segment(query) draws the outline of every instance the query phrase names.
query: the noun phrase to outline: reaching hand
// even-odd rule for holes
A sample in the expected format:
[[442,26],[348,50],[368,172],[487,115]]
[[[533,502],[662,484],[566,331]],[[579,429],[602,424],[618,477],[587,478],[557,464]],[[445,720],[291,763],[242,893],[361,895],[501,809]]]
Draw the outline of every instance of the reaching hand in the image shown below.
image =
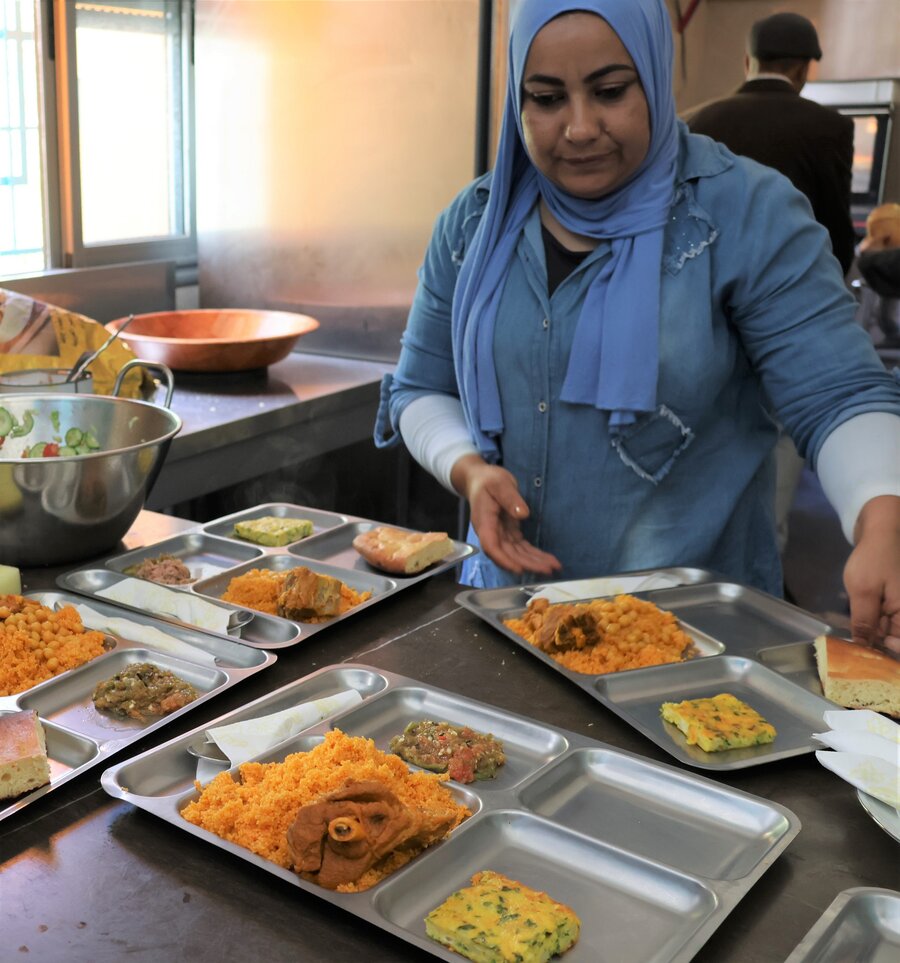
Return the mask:
[[900,496],[879,496],[867,502],[860,513],[856,531],[857,541],[844,569],[844,579],[850,602],[852,641],[868,645],[881,641],[887,647],[900,653]]
[[488,464],[478,455],[465,455],[454,464],[451,479],[454,486],[469,502],[472,524],[478,536],[482,549],[488,557],[502,568],[515,574],[530,572],[547,576],[561,568],[560,562],[552,555],[535,547],[524,538],[520,529],[520,522],[529,516],[529,509],[519,492],[514,476],[504,468]]

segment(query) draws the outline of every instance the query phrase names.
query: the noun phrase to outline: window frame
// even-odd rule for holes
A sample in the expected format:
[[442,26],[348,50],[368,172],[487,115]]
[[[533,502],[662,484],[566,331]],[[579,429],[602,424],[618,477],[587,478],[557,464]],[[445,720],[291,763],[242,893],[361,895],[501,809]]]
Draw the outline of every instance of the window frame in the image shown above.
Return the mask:
[[77,73],[75,46],[75,9],[71,0],[45,0],[41,5],[43,92],[45,116],[45,143],[47,247],[51,268],[83,268],[159,259],[175,260],[179,266],[195,265],[197,259],[193,56],[193,0],[179,0],[182,36],[181,65],[182,78],[181,105],[183,124],[182,182],[184,191],[183,206],[185,230],[180,236],[85,245],[82,232],[81,184],[79,141]]

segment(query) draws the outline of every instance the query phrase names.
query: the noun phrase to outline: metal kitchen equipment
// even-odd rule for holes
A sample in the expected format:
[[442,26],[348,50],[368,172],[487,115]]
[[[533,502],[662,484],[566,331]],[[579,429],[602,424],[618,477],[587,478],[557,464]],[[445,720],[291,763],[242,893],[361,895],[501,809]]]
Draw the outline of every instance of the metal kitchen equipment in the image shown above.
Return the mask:
[[[168,587],[191,592],[219,604],[232,578],[256,569],[280,572],[302,566],[339,579],[357,592],[372,592],[371,598],[324,622],[308,624],[256,611],[241,632],[242,643],[273,649],[294,645],[339,622],[351,617],[420,581],[442,573],[477,551],[466,542],[453,541],[453,551],[447,558],[413,575],[388,574],[370,567],[352,546],[354,537],[381,524],[373,520],[286,503],[266,503],[203,524],[158,543],[104,559],[103,567],[89,566],[64,573],[56,579],[59,586],[91,597],[120,580],[132,566],[167,553],[182,561],[198,579],[189,585]],[[234,523],[265,516],[310,520],[314,534],[284,546],[267,548],[235,536]]]
[[[161,818],[182,831],[389,932],[449,963],[461,958],[426,936],[422,918],[479,870],[491,869],[544,891],[574,909],[583,923],[578,943],[564,955],[567,963],[595,963],[600,959],[626,963],[687,963],[799,832],[799,819],[786,808],[673,767],[656,763],[582,736],[391,673],[357,663],[323,668],[218,719],[105,771],[100,782],[109,794]],[[183,819],[180,810],[198,794],[192,780],[206,781],[228,768],[191,755],[188,748],[204,728],[258,717],[353,687],[365,701],[286,741],[255,759],[260,762],[281,762],[288,753],[311,750],[331,728],[372,739],[385,752],[391,736],[400,733],[411,720],[436,718],[490,732],[503,741],[507,760],[492,780],[448,787],[474,814],[443,840],[364,893],[339,893],[321,888],[290,871]]]
[[[0,822],[89,769],[109,759],[116,752],[186,714],[229,687],[276,662],[276,655],[196,630],[186,630],[164,625],[147,615],[124,613],[126,619],[135,625],[135,637],[107,633],[107,651],[91,661],[13,695],[0,697],[0,715],[25,709],[37,711],[44,730],[51,771],[51,783],[14,800],[0,800]],[[90,699],[95,685],[135,662],[151,662],[182,677],[198,690],[199,698],[176,712],[144,722],[113,717],[96,709]],[[84,604],[85,600],[60,592],[38,592],[25,595],[50,608],[71,604]],[[165,632],[171,639],[169,647],[134,640],[143,626]],[[108,603],[91,602],[91,608],[107,617],[122,618],[122,610]]]
[[833,108],[851,118],[854,124],[854,153],[851,184],[851,212],[855,229],[861,238],[865,234],[865,219],[873,208],[884,202],[900,200],[900,86],[900,78],[885,78],[868,80],[820,81],[807,83],[801,92],[804,97]]
[[[830,631],[830,626],[800,609],[748,586],[714,580],[703,581],[703,571],[689,569],[690,577],[682,586],[633,594],[673,613],[693,642],[698,655],[686,661],[597,675],[571,671],[506,626],[503,620],[521,616],[532,594],[530,587],[467,590],[457,595],[457,601],[534,657],[574,683],[682,763],[689,766],[716,771],[728,771],[772,762],[822,748],[812,739],[812,733],[824,729],[823,713],[835,706],[822,696],[812,657],[812,638]],[[725,691],[748,703],[776,727],[778,734],[771,744],[710,753],[688,744],[682,732],[659,717],[662,702],[710,697]],[[680,569],[659,569],[658,573],[678,573]]]
[[56,392],[88,394],[92,392],[92,377],[90,372],[82,371],[77,378],[70,378],[71,370],[66,368],[44,368],[40,369],[23,369],[12,371],[0,372],[0,395],[18,393],[32,394],[38,392]]
[[[160,371],[168,382],[164,404],[168,407],[175,384],[169,368],[134,359],[121,368],[112,396],[65,394],[26,394],[3,397],[3,406],[20,424],[29,412],[35,426],[22,438],[8,438],[0,452],[0,562],[18,566],[57,565],[97,556],[110,549],[125,534],[137,516],[161,468],[170,443],[182,426],[181,418],[167,407],[117,396],[123,379],[132,367],[141,366]],[[101,446],[95,453],[60,457],[21,457],[21,452],[33,442],[48,441],[72,428],[91,431]]]

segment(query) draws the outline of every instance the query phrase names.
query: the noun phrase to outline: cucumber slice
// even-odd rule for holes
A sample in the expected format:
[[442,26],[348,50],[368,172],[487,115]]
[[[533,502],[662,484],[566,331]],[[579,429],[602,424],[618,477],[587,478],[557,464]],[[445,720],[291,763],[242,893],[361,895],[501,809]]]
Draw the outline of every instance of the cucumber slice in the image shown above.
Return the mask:
[[81,444],[84,436],[84,434],[80,429],[72,427],[65,433],[65,440],[66,446],[70,446],[74,448]]
[[88,446],[83,444],[79,444],[75,449],[75,454],[81,455],[91,453],[92,450]]
[[76,448],[68,445],[64,445],[59,448],[59,456],[62,457],[73,456],[77,454]]
[[0,407],[0,436],[4,436],[9,435],[15,424],[15,421],[12,415],[9,413],[7,409]]
[[33,414],[30,410],[26,410],[23,415],[21,424],[17,424],[11,429],[10,434],[13,437],[21,437],[31,432],[34,426]]
[[42,457],[45,448],[48,443],[42,441],[32,445],[29,450],[29,457]]
[[100,444],[90,429],[84,435],[83,443],[90,449],[96,450],[100,448]]

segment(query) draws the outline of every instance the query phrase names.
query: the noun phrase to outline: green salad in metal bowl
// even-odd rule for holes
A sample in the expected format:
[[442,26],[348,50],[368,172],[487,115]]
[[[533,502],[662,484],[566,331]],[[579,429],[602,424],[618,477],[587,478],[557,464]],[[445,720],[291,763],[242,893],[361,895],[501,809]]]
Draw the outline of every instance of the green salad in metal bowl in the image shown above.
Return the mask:
[[[93,428],[69,427],[63,435],[60,422],[59,411],[50,411],[50,420],[53,430],[50,440],[28,440],[21,452],[16,452],[12,457],[31,458],[63,457],[88,454],[101,450]],[[20,420],[5,407],[0,407],[0,452],[9,455],[13,452],[13,440],[25,438],[34,431],[34,417],[32,411],[25,409]]]

